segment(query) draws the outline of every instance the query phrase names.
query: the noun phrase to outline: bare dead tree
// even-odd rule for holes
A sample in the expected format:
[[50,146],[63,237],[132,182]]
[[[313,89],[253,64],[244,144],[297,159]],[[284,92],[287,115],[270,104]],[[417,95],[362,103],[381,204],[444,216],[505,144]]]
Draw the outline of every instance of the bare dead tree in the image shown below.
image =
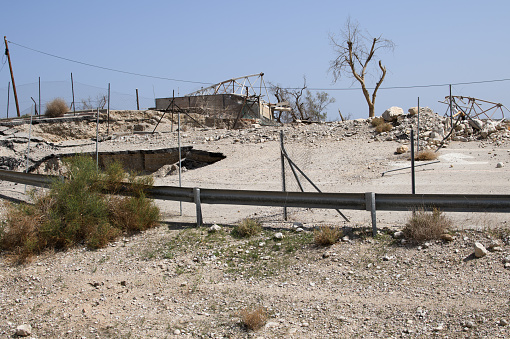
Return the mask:
[[369,117],[375,117],[375,101],[377,92],[381,85],[386,75],[386,67],[382,65],[382,60],[377,61],[379,70],[375,66],[375,72],[378,73],[378,79],[371,95],[367,89],[366,80],[366,76],[372,72],[369,69],[371,62],[378,58],[376,54],[379,50],[393,50],[395,45],[391,40],[385,39],[381,36],[373,38],[363,34],[357,22],[353,22],[348,18],[344,29],[342,33],[341,39],[337,39],[334,35],[330,35],[330,41],[337,55],[335,59],[330,62],[330,68],[335,82],[342,76],[346,76],[354,79],[360,83],[363,94],[367,102],[369,109]]
[[270,90],[276,98],[278,102],[289,102],[291,109],[290,111],[275,111],[273,116],[276,121],[281,123],[299,120],[307,120],[320,121],[325,120],[327,115],[325,111],[326,107],[331,103],[335,101],[335,99],[330,97],[328,93],[324,92],[311,92],[307,90],[306,79],[304,75],[303,80],[303,86],[299,88],[283,88],[279,85],[275,85],[271,84]]

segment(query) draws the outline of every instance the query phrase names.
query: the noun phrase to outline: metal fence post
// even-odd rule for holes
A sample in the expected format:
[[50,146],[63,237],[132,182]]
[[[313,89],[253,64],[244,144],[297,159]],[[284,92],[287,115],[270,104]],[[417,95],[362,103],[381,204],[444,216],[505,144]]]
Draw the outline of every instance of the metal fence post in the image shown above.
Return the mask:
[[[285,160],[283,151],[284,149],[284,134],[282,129],[280,132],[280,137],[281,157],[281,164],[282,184],[282,192],[286,192],[285,170]],[[283,208],[284,219],[286,222],[288,218],[287,213],[287,208],[285,205]]]
[[375,193],[373,192],[366,192],[365,194],[366,210],[371,212],[372,226],[373,236],[377,236],[376,216],[376,210]]
[[201,227],[203,225],[202,214],[200,196],[200,189],[195,187],[194,189],[193,187],[194,201],[196,205],[196,213],[197,223],[197,227]]

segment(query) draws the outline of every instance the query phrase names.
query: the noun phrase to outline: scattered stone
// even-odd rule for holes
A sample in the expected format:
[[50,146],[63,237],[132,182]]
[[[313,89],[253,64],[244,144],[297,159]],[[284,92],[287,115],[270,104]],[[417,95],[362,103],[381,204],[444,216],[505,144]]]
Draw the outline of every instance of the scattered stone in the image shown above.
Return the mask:
[[391,257],[387,255],[386,255],[381,259],[384,261],[389,261],[393,258]]
[[181,282],[180,286],[183,287],[187,286],[187,282],[185,281],[183,282]]
[[302,232],[305,230],[303,228],[299,227],[294,230],[297,232]]
[[[275,239],[283,239],[283,233],[279,232],[277,233],[275,233],[274,236]],[[296,230],[297,232],[297,229]]]
[[450,242],[454,240],[454,237],[451,235],[447,233],[445,233],[441,235],[441,239],[444,241]]
[[221,231],[222,227],[216,224],[214,224],[209,228],[208,232],[212,233]]
[[399,154],[403,154],[409,151],[409,147],[406,145],[402,145],[398,147],[397,146],[396,153]]
[[265,328],[269,328],[278,327],[279,325],[279,323],[277,322],[267,322],[265,326]]
[[443,323],[439,323],[438,326],[434,327],[433,330],[433,331],[438,332],[443,330],[444,329],[444,325]]
[[510,263],[510,256],[505,257],[503,260],[502,260],[504,264],[509,263]]
[[175,329],[173,332],[174,335],[180,335],[181,333],[180,329]]
[[303,327],[309,327],[309,323],[307,322],[302,322],[301,325]]
[[487,249],[480,243],[479,242],[475,242],[474,247],[475,253],[474,251],[475,257],[480,258],[486,256],[488,253]]
[[468,328],[473,328],[475,327],[475,323],[472,321],[469,321],[465,322],[464,326]]
[[329,251],[325,252],[322,254],[323,259],[324,258],[327,258],[331,256],[329,255],[331,255]]
[[27,324],[21,324],[23,325],[19,325],[16,329],[16,335],[19,336],[23,337],[30,336],[32,333],[32,329],[31,325]]
[[388,122],[391,122],[395,120],[400,116],[403,115],[403,109],[399,107],[393,106],[383,112],[382,117],[383,119]]
[[503,168],[504,167],[504,163],[502,162],[498,162],[496,166],[496,168]]
[[347,235],[346,235],[340,239],[344,242],[348,242],[350,239],[351,238]]
[[267,244],[264,242],[259,242],[258,246],[261,247],[263,247]]

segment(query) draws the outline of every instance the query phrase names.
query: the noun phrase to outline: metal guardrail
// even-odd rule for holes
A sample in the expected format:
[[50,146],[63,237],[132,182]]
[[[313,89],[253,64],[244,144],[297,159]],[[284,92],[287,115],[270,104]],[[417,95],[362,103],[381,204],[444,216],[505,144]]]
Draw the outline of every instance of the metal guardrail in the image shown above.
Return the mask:
[[[334,193],[266,191],[242,190],[207,189],[167,186],[155,186],[147,189],[147,195],[153,199],[179,201],[197,204],[197,215],[198,223],[201,224],[201,203],[208,204],[247,205],[261,206],[336,209],[367,210],[372,212],[372,226],[376,233],[376,210],[397,211],[430,210],[435,208],[448,212],[487,212],[510,213],[510,195],[448,194],[383,194],[370,192],[366,193]],[[3,180],[41,187],[47,187],[59,177],[0,170],[0,180]]]

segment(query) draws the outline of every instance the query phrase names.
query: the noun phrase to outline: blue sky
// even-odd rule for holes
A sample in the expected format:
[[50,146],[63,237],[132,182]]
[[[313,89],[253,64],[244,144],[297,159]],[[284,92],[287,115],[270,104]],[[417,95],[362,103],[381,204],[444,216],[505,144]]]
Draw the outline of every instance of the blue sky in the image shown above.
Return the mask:
[[[332,84],[332,75],[328,73],[329,63],[335,56],[328,38],[329,34],[338,34],[349,16],[373,36],[381,35],[395,42],[395,51],[378,55],[389,70],[383,87],[460,83],[510,78],[509,64],[510,2],[506,1],[349,1],[136,1],[92,1],[10,1],[3,4],[0,34],[9,40],[16,85],[22,89],[36,83],[41,76],[44,92],[49,93],[53,82],[69,81],[71,71],[76,82],[105,89],[110,82],[113,92],[133,94],[138,87],[140,96],[147,98],[171,96],[172,89],[182,95],[206,86],[194,83],[162,80],[123,74],[90,67],[47,56],[16,45],[21,45],[55,55],[108,68],[162,77],[214,84],[233,77],[265,72],[265,80],[287,87],[300,87],[306,74],[308,87],[326,89],[337,101],[328,108],[329,120],[338,119],[338,109],[354,118],[368,117],[368,109],[360,90],[332,90],[359,87],[347,78]],[[428,106],[443,115],[447,108],[438,102],[448,95],[448,86],[438,87],[401,89],[380,89],[376,102],[376,115],[380,115],[389,106],[397,106],[407,109],[415,105],[419,96],[421,106]],[[471,96],[510,105],[509,95],[510,81],[453,86],[453,95]],[[5,116],[7,85],[10,80],[8,65],[0,64],[0,117]],[[31,95],[37,100],[36,93],[21,90],[22,102],[29,106]],[[10,116],[14,115],[14,104],[11,98]]]

